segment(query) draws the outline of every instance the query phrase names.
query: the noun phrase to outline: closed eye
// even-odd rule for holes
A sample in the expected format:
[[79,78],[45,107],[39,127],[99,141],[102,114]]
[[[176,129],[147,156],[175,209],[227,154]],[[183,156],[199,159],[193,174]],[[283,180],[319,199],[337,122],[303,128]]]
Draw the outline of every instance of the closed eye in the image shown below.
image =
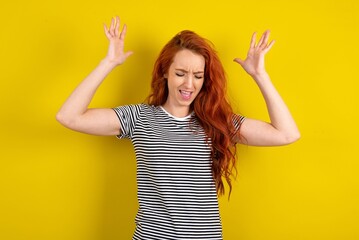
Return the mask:
[[182,73],[176,73],[175,72],[176,76],[183,77],[185,75]]

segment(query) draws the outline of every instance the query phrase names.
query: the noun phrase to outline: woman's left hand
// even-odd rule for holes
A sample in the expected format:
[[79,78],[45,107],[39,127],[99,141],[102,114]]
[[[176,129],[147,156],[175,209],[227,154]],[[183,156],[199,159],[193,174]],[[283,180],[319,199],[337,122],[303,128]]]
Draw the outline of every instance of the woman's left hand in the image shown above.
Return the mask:
[[247,56],[245,60],[243,60],[239,58],[235,58],[234,61],[240,64],[247,73],[253,77],[266,73],[264,61],[264,57],[266,53],[270,50],[273,45],[275,41],[273,40],[269,43],[268,44],[268,40],[270,33],[269,29],[263,33],[258,43],[256,45],[256,31],[252,36],[250,46]]

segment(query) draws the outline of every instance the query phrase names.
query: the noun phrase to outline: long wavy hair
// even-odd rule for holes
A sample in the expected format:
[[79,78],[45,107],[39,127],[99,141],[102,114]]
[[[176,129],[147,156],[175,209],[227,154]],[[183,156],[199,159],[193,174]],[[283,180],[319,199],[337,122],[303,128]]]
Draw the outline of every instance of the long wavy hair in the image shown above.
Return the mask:
[[239,137],[239,131],[236,132],[233,122],[234,113],[226,97],[226,84],[227,82],[224,69],[214,48],[212,43],[193,32],[188,30],[184,30],[176,35],[165,45],[155,63],[152,75],[151,89],[152,91],[147,99],[149,104],[157,106],[162,105],[166,102],[168,95],[167,79],[163,76],[167,73],[175,55],[180,50],[187,49],[203,56],[205,60],[204,81],[203,85],[199,93],[190,106],[207,136],[206,141],[211,140],[211,146],[212,172],[218,195],[222,195],[226,192],[222,178],[226,180],[230,189],[229,196],[232,189],[231,176],[236,167],[236,147],[234,141],[235,137]]

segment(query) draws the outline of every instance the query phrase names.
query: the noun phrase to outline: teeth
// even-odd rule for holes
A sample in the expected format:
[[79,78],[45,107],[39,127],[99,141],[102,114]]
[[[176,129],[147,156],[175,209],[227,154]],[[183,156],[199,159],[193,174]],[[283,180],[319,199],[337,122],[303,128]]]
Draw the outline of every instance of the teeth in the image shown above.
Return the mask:
[[181,90],[181,93],[184,95],[190,96],[189,95],[192,93],[187,91]]

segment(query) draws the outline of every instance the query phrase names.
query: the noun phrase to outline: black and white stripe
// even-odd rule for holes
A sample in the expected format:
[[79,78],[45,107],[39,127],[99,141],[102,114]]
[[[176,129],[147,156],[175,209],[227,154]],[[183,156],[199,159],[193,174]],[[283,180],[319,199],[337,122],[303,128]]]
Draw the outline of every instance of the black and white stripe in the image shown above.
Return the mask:
[[[223,238],[216,191],[211,171],[210,144],[205,142],[205,134],[193,115],[183,118],[175,118],[165,111],[162,107],[140,104],[138,105],[130,105],[114,108],[120,120],[121,126],[121,134],[117,137],[131,139],[135,150],[137,162],[137,179],[139,208],[136,218],[136,228],[133,239],[149,240],[154,239],[207,239],[214,240]],[[244,120],[240,117],[234,124],[239,125]]]

